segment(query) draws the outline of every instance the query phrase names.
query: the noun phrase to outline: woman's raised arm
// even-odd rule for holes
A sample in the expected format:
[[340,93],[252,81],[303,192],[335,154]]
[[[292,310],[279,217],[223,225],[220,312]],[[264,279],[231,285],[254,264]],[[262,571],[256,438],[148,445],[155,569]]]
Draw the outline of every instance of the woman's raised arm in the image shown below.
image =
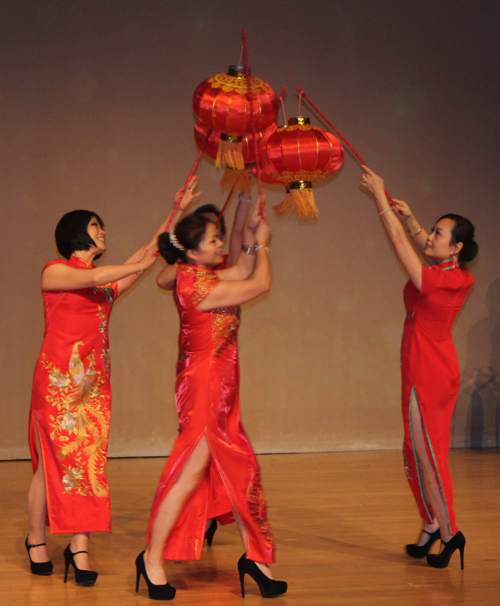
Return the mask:
[[374,196],[382,223],[389,239],[394,248],[399,259],[416,288],[420,291],[422,286],[422,263],[406,236],[405,232],[399,220],[395,215],[395,211],[393,211],[385,194],[384,183],[383,179],[366,166],[362,166],[364,172],[360,180],[360,184],[370,192]]
[[237,305],[245,303],[270,290],[272,280],[272,276],[268,245],[271,237],[271,230],[268,223],[264,221],[259,224],[255,235],[257,246],[255,271],[253,277],[246,280],[233,281],[221,280],[212,291],[196,308],[202,311],[206,311],[217,308]]

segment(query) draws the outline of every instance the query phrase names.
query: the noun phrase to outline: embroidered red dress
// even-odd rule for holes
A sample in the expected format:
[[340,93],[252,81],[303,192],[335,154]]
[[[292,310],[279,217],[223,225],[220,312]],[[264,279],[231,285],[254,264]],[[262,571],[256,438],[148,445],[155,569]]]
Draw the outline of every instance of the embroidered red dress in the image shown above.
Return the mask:
[[421,517],[430,524],[434,518],[434,513],[424,494],[423,481],[416,459],[411,414],[412,406],[419,406],[428,457],[434,467],[437,481],[447,513],[449,533],[455,534],[457,530],[453,505],[453,487],[448,460],[451,420],[460,385],[460,371],[451,331],[454,320],[461,308],[474,281],[469,271],[461,268],[451,259],[434,266],[422,268],[422,287],[420,293],[410,280],[404,290],[407,315],[404,327],[401,356],[402,380],[402,406],[405,434],[403,450],[406,476],[419,508]]
[[[68,533],[98,531],[110,531],[110,509],[108,484],[105,476],[111,399],[108,333],[108,320],[117,291],[116,282],[106,286],[65,291],[43,291],[45,330],[42,347],[35,368],[30,414],[29,439],[34,472],[39,467],[36,448],[34,418],[38,429],[46,484],[47,510],[47,522],[53,533]],[[48,264],[44,269],[53,264],[61,263],[77,268],[88,269],[92,267],[85,260],[72,256],[69,261],[57,260]]]
[[239,372],[237,337],[239,322],[239,307],[229,307],[200,312],[196,307],[217,285],[219,278],[213,270],[178,263],[175,299],[180,317],[179,358],[177,367],[176,400],[179,419],[179,433],[161,476],[153,504],[148,532],[148,542],[156,512],[200,439],[205,435],[211,454],[211,461],[201,482],[187,501],[165,544],[163,558],[171,560],[194,560],[200,558],[207,519],[231,513],[231,502],[248,533],[247,557],[260,562],[270,563],[274,561],[274,542],[267,520],[258,462],[240,421]]

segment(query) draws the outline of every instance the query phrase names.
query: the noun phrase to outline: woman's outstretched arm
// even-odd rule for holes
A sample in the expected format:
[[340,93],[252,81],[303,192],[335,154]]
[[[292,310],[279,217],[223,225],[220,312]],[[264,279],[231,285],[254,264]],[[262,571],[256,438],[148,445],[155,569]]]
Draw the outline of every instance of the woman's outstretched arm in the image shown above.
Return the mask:
[[416,288],[420,291],[422,286],[422,264],[417,254],[408,240],[401,224],[390,204],[385,194],[384,183],[383,179],[366,166],[362,166],[364,172],[360,180],[360,184],[370,192],[374,196],[382,223],[389,239],[399,259]]
[[[173,228],[180,218],[185,210],[193,200],[201,195],[201,192],[194,194],[193,191],[198,181],[198,177],[194,176],[190,181],[180,204],[172,219],[171,226]],[[158,228],[147,245],[135,252],[124,264],[136,263],[148,250],[154,250],[155,255],[157,250],[157,240],[159,235],[164,232],[173,210]],[[140,278],[142,274],[133,274],[123,279],[118,282],[118,296],[122,294],[127,290]],[[182,187],[174,196],[174,208],[182,191]],[[174,269],[174,282],[175,280],[175,267]]]

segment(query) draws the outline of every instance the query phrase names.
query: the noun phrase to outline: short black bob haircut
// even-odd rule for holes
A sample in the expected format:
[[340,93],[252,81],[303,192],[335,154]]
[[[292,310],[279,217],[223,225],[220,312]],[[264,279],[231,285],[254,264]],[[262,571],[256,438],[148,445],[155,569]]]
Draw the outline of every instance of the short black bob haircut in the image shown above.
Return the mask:
[[460,215],[450,213],[442,216],[437,220],[450,219],[454,221],[454,226],[451,230],[451,245],[462,242],[463,246],[458,255],[458,259],[459,263],[466,263],[472,261],[476,256],[478,252],[478,245],[474,240],[474,235],[475,229],[473,224],[467,219]]
[[[89,250],[92,246],[96,246],[95,242],[90,236],[88,232],[88,225],[93,218],[96,218],[101,228],[104,229],[104,224],[101,218],[94,212],[86,210],[76,210],[65,214],[60,220],[56,226],[55,235],[56,245],[59,252],[64,258],[69,259],[74,251],[85,250]],[[98,255],[94,258],[97,259],[102,255]]]
[[173,265],[177,260],[187,264],[192,264],[187,255],[187,250],[197,250],[205,235],[207,224],[214,224],[202,214],[193,213],[183,218],[175,227],[174,233],[179,244],[183,246],[185,250],[181,250],[174,246],[171,241],[168,232],[164,232],[159,236],[158,241],[159,252],[169,265]]
[[219,219],[220,217],[219,223],[223,237],[225,237],[226,233],[226,228],[224,216],[221,212],[215,205],[211,204],[206,204],[197,208],[192,214],[198,215],[215,214]]

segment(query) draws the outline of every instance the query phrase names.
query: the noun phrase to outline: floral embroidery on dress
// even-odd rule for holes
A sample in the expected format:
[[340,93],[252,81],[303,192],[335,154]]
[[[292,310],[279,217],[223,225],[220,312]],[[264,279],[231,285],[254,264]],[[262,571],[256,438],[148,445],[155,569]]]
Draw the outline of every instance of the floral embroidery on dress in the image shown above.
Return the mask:
[[57,414],[50,416],[51,438],[59,447],[56,455],[64,461],[63,465],[65,473],[62,480],[65,493],[70,493],[74,490],[77,494],[103,496],[107,496],[107,487],[99,482],[99,476],[103,475],[106,460],[107,412],[106,398],[101,392],[107,381],[100,371],[95,370],[95,352],[92,350],[85,360],[80,359],[79,348],[84,343],[78,340],[73,347],[69,362],[69,371],[65,374],[51,362],[47,361],[44,354],[41,362],[48,373],[49,383],[47,400],[57,410]]
[[207,295],[211,291],[213,287],[219,280],[218,276],[212,271],[202,267],[185,265],[181,270],[189,275],[194,275],[196,279],[193,288],[191,296],[192,303],[196,307]]
[[236,341],[238,328],[240,323],[240,310],[239,306],[230,306],[211,310],[212,318],[212,325],[213,347],[215,355],[220,354],[227,346]]
[[247,494],[247,499],[249,511],[263,538],[272,545],[274,545],[274,539],[271,533],[269,524],[267,520],[266,509],[266,504],[263,495],[263,488],[262,486],[260,470],[258,469],[254,473],[251,480]]

